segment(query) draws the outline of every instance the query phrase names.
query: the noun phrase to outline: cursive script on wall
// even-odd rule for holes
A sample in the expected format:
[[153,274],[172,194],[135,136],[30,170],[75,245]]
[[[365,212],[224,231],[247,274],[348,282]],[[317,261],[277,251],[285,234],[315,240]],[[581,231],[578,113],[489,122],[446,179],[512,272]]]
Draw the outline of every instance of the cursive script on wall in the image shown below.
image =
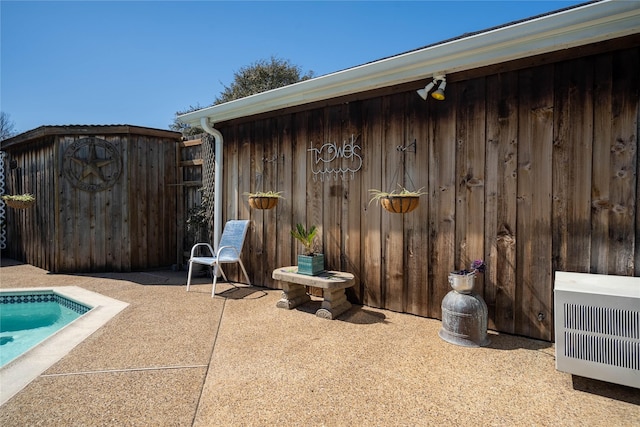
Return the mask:
[[352,180],[355,173],[361,169],[362,165],[362,158],[360,154],[361,147],[356,144],[357,137],[352,134],[350,141],[344,140],[341,146],[329,142],[325,143],[318,148],[313,148],[313,142],[308,150],[311,154],[312,160],[312,170],[314,181],[317,181],[319,175],[321,181],[324,181],[326,175],[328,180],[332,176],[336,181],[339,177],[344,180],[348,175]]

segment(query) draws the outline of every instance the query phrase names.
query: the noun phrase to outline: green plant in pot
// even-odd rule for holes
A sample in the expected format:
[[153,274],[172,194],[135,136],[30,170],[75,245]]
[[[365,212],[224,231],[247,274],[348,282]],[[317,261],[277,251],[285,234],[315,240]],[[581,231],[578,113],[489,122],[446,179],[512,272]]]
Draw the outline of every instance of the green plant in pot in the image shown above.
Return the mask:
[[302,224],[298,223],[295,228],[291,230],[291,235],[297,240],[302,243],[305,249],[304,254],[298,254],[298,274],[312,275],[312,276],[320,274],[324,271],[324,254],[314,252],[314,244],[318,231],[317,227],[313,225],[307,229]]

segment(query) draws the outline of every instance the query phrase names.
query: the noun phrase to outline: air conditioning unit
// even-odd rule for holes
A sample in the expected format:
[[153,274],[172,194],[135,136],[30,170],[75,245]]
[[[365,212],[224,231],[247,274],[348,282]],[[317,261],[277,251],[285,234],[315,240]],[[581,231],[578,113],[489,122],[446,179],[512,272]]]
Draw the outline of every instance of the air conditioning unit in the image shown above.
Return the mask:
[[564,272],[558,271],[555,276],[554,296],[556,353],[556,370],[585,377],[633,387],[640,388],[640,278],[633,277]]

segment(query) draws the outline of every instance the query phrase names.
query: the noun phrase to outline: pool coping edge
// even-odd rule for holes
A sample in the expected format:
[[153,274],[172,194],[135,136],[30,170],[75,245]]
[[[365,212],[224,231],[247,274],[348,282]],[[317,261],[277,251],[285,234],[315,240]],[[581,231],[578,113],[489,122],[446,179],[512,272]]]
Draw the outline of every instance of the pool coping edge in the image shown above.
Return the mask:
[[62,296],[91,307],[90,311],[55,333],[20,357],[0,368],[0,406],[6,402],[68,353],[79,344],[130,304],[76,286],[64,286],[62,287],[42,287],[1,289],[1,293],[18,292],[25,292],[52,291]]

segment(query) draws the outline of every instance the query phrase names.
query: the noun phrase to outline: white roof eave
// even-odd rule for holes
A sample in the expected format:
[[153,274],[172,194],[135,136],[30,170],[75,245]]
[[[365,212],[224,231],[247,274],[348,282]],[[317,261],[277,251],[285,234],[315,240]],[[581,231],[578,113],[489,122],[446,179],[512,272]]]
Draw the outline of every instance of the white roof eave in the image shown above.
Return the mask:
[[207,118],[210,124],[328,99],[427,78],[437,75],[463,71],[540,54],[579,46],[620,37],[640,32],[640,2],[610,0],[589,4],[576,8],[476,34],[326,75],[294,84],[192,112],[179,116],[178,120],[186,124],[199,125],[202,118]]

